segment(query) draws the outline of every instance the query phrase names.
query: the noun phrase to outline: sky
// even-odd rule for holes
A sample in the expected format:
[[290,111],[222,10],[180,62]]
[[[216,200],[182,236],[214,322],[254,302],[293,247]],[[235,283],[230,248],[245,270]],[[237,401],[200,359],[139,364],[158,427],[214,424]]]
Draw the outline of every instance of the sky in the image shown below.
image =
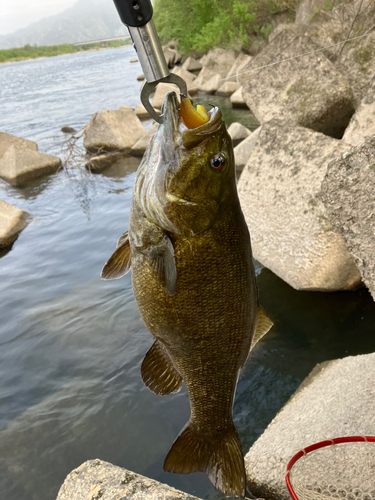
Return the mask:
[[44,17],[47,17],[58,13],[72,6],[78,0],[0,0],[0,35],[8,34],[25,27],[34,22]]

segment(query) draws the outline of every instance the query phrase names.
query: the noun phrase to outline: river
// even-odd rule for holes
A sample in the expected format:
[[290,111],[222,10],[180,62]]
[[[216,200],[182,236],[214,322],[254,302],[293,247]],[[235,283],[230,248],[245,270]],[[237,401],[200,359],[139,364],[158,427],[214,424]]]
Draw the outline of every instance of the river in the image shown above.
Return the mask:
[[[76,168],[43,179],[24,189],[15,189],[0,180],[0,198],[32,214],[34,220],[22,233],[11,250],[0,254],[0,489],[6,500],[54,500],[66,474],[86,460],[98,458],[150,477],[207,500],[224,498],[214,488],[204,474],[178,475],[162,473],[163,460],[173,441],[190,416],[186,390],[164,398],[157,397],[144,387],[139,375],[140,364],[152,341],[139,316],[132,293],[130,277],[108,282],[99,280],[100,270],[114,248],[117,238],[126,230],[135,170],[111,170],[95,176]],[[245,453],[259,436],[316,363],[329,359],[375,351],[375,305],[367,290],[326,294],[295,291],[271,272],[256,263],[260,301],[276,324],[253,352],[241,374],[234,406],[234,415]],[[135,79],[141,72],[140,65],[128,63],[134,52],[131,47],[118,48],[0,65],[0,131],[37,141],[40,149],[60,156],[61,126],[68,125],[80,129],[97,110],[138,105],[140,84]],[[211,96],[203,100],[222,106],[228,124],[235,120],[254,128],[257,122],[244,110],[232,111],[227,99]]]

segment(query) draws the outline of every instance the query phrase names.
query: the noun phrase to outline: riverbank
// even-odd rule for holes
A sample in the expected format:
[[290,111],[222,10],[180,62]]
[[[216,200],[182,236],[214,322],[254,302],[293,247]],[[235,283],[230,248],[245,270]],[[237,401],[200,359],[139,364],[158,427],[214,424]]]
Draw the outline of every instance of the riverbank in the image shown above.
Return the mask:
[[103,47],[100,43],[94,43],[82,46],[78,46],[71,44],[65,44],[49,46],[34,46],[26,45],[21,48],[6,49],[0,50],[0,63],[18,62],[23,60],[36,59],[61,55],[70,54],[78,52],[86,52],[94,50],[101,50],[105,48],[115,48],[125,46],[131,43],[130,39],[124,40],[115,40],[107,42],[107,46]]

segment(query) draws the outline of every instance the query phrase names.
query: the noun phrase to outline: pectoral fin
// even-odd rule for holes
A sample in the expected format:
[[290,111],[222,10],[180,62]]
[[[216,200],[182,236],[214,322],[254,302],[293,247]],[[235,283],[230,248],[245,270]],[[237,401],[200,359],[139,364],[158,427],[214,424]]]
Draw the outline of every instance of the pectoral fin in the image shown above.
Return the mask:
[[259,340],[268,332],[273,325],[272,320],[268,317],[263,308],[259,306],[258,309],[256,326],[255,330],[250,349],[250,353],[254,347]]
[[174,249],[171,240],[167,235],[163,235],[162,240],[156,244],[152,246],[149,253],[152,265],[159,274],[162,281],[164,281],[165,288],[170,295],[174,295],[176,287],[177,273],[174,254]]
[[128,231],[122,235],[118,242],[116,250],[113,253],[104,266],[101,273],[101,278],[105,280],[117,279],[122,277],[130,270],[131,266],[130,247],[128,235]]
[[177,392],[181,389],[182,383],[182,378],[175,368],[164,346],[158,341],[158,340],[157,339],[147,353],[142,363],[141,370],[141,376],[145,386],[157,395],[166,395]]

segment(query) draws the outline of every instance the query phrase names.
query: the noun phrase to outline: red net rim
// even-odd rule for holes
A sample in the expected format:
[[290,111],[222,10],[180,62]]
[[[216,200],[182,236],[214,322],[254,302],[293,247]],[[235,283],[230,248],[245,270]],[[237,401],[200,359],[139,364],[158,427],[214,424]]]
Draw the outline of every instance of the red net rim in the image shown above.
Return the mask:
[[286,474],[285,478],[288,490],[293,500],[300,500],[295,493],[290,481],[290,472],[294,464],[303,456],[315,450],[336,444],[355,442],[375,442],[375,436],[351,436],[349,437],[341,437],[333,439],[322,441],[314,444],[302,449],[293,456],[287,465]]

